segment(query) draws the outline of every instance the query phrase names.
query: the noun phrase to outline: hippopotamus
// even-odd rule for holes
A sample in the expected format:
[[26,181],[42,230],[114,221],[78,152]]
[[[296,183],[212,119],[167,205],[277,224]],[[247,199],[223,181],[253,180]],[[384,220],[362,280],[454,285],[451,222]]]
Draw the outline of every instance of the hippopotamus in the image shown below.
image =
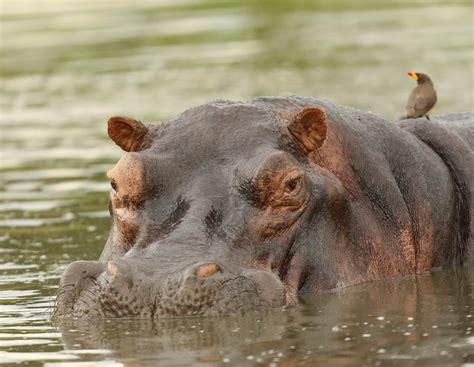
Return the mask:
[[109,237],[98,261],[76,261],[68,266],[62,276],[54,317],[93,318],[154,318],[193,315],[221,315],[260,311],[296,305],[301,295],[319,293],[379,279],[418,274],[443,265],[460,264],[473,260],[474,119],[472,113],[456,113],[392,123],[374,115],[324,100],[296,97],[261,97],[248,102],[214,101],[188,110],[172,120],[157,125],[145,124],[130,117],[116,116],[108,120],[108,136],[126,152],[107,175],[110,180],[109,209],[112,221]]

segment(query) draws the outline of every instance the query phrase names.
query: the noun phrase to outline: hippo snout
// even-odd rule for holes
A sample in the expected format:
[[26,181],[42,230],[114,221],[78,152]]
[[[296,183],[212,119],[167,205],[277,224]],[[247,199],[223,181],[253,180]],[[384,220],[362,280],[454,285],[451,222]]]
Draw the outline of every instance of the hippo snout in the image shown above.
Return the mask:
[[69,292],[79,293],[82,289],[86,288],[91,280],[96,278],[99,274],[103,272],[104,266],[100,263],[96,261],[76,261],[67,266],[61,277],[60,286],[61,290]]
[[261,269],[243,269],[234,274],[219,262],[205,262],[189,265],[177,274],[145,274],[134,270],[132,265],[123,260],[114,260],[105,264],[81,261],[71,264],[65,271],[61,284],[63,290],[59,298],[55,316],[60,317],[66,315],[81,318],[107,318],[111,317],[154,318],[175,316],[231,314],[282,307],[288,303],[284,285],[275,274]]
[[229,314],[283,307],[288,303],[284,285],[277,276],[270,272],[257,269],[243,269],[237,273],[227,270],[225,266],[216,262],[207,262],[190,265],[177,277],[168,278],[158,293],[160,298],[157,304],[157,313],[163,315],[212,315]]

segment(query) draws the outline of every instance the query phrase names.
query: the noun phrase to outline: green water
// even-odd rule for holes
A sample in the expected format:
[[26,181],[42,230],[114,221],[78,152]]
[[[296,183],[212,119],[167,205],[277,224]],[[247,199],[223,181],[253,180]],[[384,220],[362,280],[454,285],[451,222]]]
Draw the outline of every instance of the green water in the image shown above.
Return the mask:
[[364,366],[472,366],[474,362],[474,268],[444,269],[418,277],[368,284],[306,300],[299,308],[269,313],[216,319],[188,319],[142,322],[65,323],[53,326],[48,320],[60,274],[67,264],[76,259],[98,259],[108,231],[107,193],[109,186],[104,174],[122,154],[106,137],[105,123],[110,115],[126,114],[147,122],[161,122],[194,105],[214,99],[247,100],[258,95],[307,95],[321,97],[373,112],[393,121],[404,112],[404,103],[415,82],[406,75],[407,70],[427,72],[433,79],[440,99],[433,113],[473,110],[474,96],[473,7],[471,1],[275,1],[72,1],[0,0],[0,355],[0,364],[39,366],[241,365],[246,366]]

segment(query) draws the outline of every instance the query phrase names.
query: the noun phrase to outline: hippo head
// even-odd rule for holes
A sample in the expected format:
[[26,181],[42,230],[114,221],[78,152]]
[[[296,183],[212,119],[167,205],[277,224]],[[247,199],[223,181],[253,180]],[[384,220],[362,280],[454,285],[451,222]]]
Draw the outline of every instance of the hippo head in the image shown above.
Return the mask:
[[[324,278],[316,268],[323,270],[327,259],[319,255],[319,249],[325,245],[325,235],[334,231],[337,223],[330,224],[333,205],[341,207],[344,195],[338,195],[337,183],[317,168],[310,158],[325,143],[327,132],[325,111],[317,106],[303,106],[286,101],[261,98],[249,103],[213,102],[187,111],[174,120],[160,125],[145,125],[131,118],[113,116],[108,123],[108,134],[126,153],[107,174],[112,184],[108,202],[113,226],[99,261],[77,261],[68,266],[62,277],[55,315],[86,318],[125,317],[148,318],[185,315],[218,315],[270,309],[296,304],[298,294],[311,283],[324,284]],[[323,221],[325,230],[320,230]]]

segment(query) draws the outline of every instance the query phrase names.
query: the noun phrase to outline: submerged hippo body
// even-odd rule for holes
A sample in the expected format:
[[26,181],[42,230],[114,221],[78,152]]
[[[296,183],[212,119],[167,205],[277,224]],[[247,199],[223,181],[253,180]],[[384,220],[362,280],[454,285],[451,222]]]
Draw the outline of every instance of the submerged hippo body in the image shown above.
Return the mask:
[[112,228],[99,262],[79,261],[70,265],[63,274],[55,316],[90,317],[135,317],[148,318],[178,315],[216,315],[268,309],[295,304],[300,294],[313,293],[383,278],[420,273],[444,264],[456,264],[473,260],[473,224],[474,126],[472,114],[454,114],[426,119],[400,121],[399,127],[373,115],[324,101],[305,97],[258,98],[249,103],[214,102],[188,110],[171,122],[159,125],[144,125],[130,118],[116,117],[109,119],[109,136],[127,152],[108,174],[112,187],[109,206],[112,218]]

